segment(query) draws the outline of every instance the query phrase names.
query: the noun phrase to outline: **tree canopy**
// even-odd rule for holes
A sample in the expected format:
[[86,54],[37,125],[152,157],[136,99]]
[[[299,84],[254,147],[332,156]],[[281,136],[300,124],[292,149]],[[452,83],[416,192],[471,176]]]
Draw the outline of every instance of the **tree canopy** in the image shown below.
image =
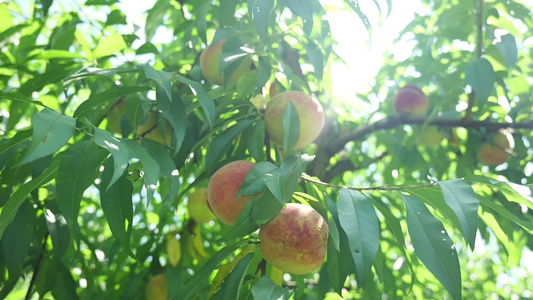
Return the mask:
[[[369,20],[369,9],[379,13],[381,23],[403,2],[374,0],[363,6],[356,0],[258,0],[252,1],[156,0],[137,21],[128,16],[127,5],[139,5],[134,1],[102,0],[73,1],[36,0],[0,2],[0,299],[463,299],[528,299],[532,297],[533,185],[533,3],[525,0],[421,0],[422,9],[402,31],[384,55],[381,68],[368,87],[350,102],[335,96],[331,64],[343,62],[329,24],[335,13],[346,12],[364,25],[370,44],[379,23]],[[288,203],[309,205],[323,223],[320,228],[326,253],[317,269],[303,274],[287,270],[301,253],[284,240],[281,254],[295,255],[279,266],[266,255],[267,240],[257,232],[278,221]],[[222,218],[213,199],[233,190],[246,199],[231,223]],[[235,161],[253,162],[236,185],[233,175],[221,174],[219,189],[211,188],[215,172]],[[286,97],[282,110],[271,113],[265,106]],[[401,97],[422,103],[399,104]],[[395,45],[411,54],[402,58]],[[299,238],[309,236],[308,223]]]

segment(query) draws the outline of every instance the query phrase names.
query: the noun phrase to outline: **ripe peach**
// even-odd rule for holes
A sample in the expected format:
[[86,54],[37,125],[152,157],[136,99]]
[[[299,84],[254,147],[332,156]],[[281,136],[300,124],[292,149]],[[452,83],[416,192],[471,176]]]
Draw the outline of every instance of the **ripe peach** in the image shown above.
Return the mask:
[[428,147],[432,147],[440,145],[440,144],[445,137],[443,133],[441,132],[437,126],[427,126],[415,134],[415,139],[417,143],[418,144],[422,146]]
[[293,148],[301,148],[313,142],[319,135],[324,125],[325,117],[323,109],[317,98],[299,91],[287,91],[282,92],[271,98],[266,107],[264,119],[265,120],[266,130],[273,142],[279,145],[283,145],[283,136],[284,132],[283,123],[283,116],[287,108],[289,101],[293,103],[299,118],[300,124],[300,137]]
[[260,251],[265,260],[283,271],[295,274],[304,274],[312,272],[319,268],[323,263],[326,255],[329,230],[327,223],[324,219],[317,211],[310,207],[302,204],[294,203],[288,203],[275,217],[261,228],[259,234],[260,242]]
[[254,165],[254,163],[248,161],[240,160],[226,164],[215,172],[210,179],[208,185],[207,197],[209,206],[216,217],[223,223],[229,225],[233,225],[240,214],[243,210],[247,202],[255,196],[253,195],[244,195],[236,198],[237,193],[244,180],[247,173]]
[[429,103],[427,97],[424,93],[419,87],[412,85],[407,85],[399,89],[399,90],[394,99],[394,107],[397,114],[406,113],[411,114],[417,116],[424,116],[428,113]]
[[212,212],[208,205],[207,196],[207,188],[197,188],[194,192],[189,195],[187,209],[188,207],[189,216],[196,221],[202,223],[208,222],[216,218]]
[[145,287],[146,300],[168,300],[168,285],[166,277],[164,273],[160,273],[152,278]]
[[478,161],[486,165],[494,165],[494,166],[502,164],[508,160],[509,154],[505,151],[510,151],[514,146],[514,141],[511,134],[507,132],[497,132],[492,135],[492,141],[483,142],[477,156]]
[[[202,52],[200,56],[200,65],[204,76],[207,80],[213,84],[220,85],[224,85],[224,72],[220,70],[220,57],[221,57],[225,40],[222,40],[213,45],[206,47]],[[252,62],[251,56],[246,56],[241,62],[237,69],[233,73],[228,82],[230,84],[236,84],[243,75],[247,73],[250,69]]]
[[169,122],[167,122],[165,137],[163,139],[161,128],[158,127],[159,113],[154,111],[150,111],[144,123],[140,124],[137,128],[136,132],[138,136],[143,136],[146,138],[151,139],[164,145],[170,145],[172,137],[172,128]]

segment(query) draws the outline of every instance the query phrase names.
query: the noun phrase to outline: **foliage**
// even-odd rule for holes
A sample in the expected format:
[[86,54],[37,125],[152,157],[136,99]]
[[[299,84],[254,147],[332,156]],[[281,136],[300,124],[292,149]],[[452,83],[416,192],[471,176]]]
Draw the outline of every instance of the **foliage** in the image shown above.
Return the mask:
[[[346,104],[333,97],[329,66],[339,60],[326,15],[345,10],[361,20],[372,37],[373,28],[357,1],[271,0],[246,1],[158,0],[147,12],[142,28],[128,20],[118,1],[89,0],[84,3],[55,0],[0,2],[0,238],[0,298],[85,299],[145,299],[145,283],[162,272],[168,280],[168,295],[178,299],[278,299],[331,299],[364,297],[482,299],[495,294],[504,299],[515,297],[531,298],[532,282],[521,255],[531,255],[533,226],[532,166],[533,49],[529,33],[533,31],[532,5],[522,1],[443,0],[423,2],[424,12],[415,16],[396,41],[410,48],[411,55],[401,58],[391,49],[369,90],[358,95],[358,103]],[[330,232],[326,262],[315,274],[288,275],[262,260],[256,230],[278,213],[284,203],[292,201],[311,205],[327,220]],[[287,151],[270,143],[265,131],[262,106],[249,100],[272,93],[276,90],[297,90],[316,95],[326,110],[326,127],[313,145]],[[257,162],[239,191],[244,194],[264,193],[250,201],[232,228],[217,221],[200,224],[189,218],[185,203],[193,189],[206,186],[210,175],[225,163],[242,159]],[[211,85],[202,75],[199,59],[202,48],[225,38],[221,67],[227,79],[246,56],[253,56],[253,68],[235,84]],[[430,112],[426,118],[394,114],[393,101],[396,89],[407,84],[418,85],[429,96]],[[484,167],[475,155],[494,130],[512,131],[515,145],[506,164]],[[436,148],[416,145],[416,131],[427,125],[437,125],[447,138]],[[401,1],[373,1],[383,18]],[[295,109],[289,109],[283,118],[283,124],[299,130]],[[299,134],[287,129],[283,145],[295,145]],[[161,31],[172,32],[170,42],[156,42]],[[151,114],[159,119],[152,126],[138,130]],[[157,128],[160,143],[149,139]]]

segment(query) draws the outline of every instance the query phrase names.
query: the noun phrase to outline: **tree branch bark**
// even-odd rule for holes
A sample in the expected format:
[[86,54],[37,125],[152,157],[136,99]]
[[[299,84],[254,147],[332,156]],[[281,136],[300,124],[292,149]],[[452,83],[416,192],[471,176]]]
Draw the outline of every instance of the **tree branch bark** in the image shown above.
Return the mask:
[[428,125],[434,125],[442,127],[459,127],[475,129],[484,128],[488,130],[494,131],[505,128],[522,129],[533,129],[533,121],[521,123],[503,123],[487,121],[473,121],[464,119],[442,118],[436,118],[430,121],[425,117],[419,117],[403,114],[405,115],[394,115],[367,125],[360,128],[340,137],[333,137],[325,140],[319,144],[316,152],[316,156],[313,162],[308,166],[307,173],[322,179],[325,177],[329,164],[330,158],[343,149],[347,143],[358,140],[362,140],[370,133],[380,130],[388,130],[403,125],[421,125],[427,122]]

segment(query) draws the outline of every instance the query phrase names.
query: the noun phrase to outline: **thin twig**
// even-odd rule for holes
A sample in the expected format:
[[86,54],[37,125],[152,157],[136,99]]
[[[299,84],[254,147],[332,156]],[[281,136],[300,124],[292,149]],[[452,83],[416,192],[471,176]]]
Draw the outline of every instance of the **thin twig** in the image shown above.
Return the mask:
[[49,235],[48,231],[44,238],[44,240],[39,257],[38,257],[33,273],[25,298],[25,300],[29,300],[31,297],[32,293],[32,289],[35,283],[35,281],[39,272],[41,263],[43,259],[45,250],[46,250],[46,246]]

